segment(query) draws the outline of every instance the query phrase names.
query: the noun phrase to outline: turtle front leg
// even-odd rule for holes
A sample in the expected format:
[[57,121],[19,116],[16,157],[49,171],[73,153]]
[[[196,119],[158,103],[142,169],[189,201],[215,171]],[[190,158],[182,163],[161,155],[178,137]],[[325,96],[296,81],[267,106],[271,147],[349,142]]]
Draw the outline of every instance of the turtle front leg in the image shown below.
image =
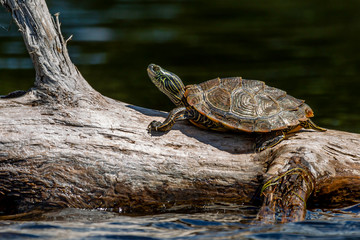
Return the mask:
[[154,121],[153,121],[149,124],[147,129],[148,129],[149,132],[154,131],[163,131],[161,132],[169,131],[175,123],[176,121],[181,120],[187,119],[187,109],[184,107],[180,107],[172,110],[167,117],[164,122]]

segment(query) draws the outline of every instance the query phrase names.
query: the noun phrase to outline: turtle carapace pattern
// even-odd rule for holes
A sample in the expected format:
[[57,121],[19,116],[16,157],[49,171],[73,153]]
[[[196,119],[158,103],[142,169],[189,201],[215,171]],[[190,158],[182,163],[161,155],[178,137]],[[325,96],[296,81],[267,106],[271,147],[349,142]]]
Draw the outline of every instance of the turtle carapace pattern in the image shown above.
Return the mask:
[[270,133],[271,138],[260,142],[256,145],[255,150],[260,151],[276,145],[286,138],[288,134],[299,131],[301,128],[312,129],[319,131],[327,131],[312,122],[310,118],[314,116],[312,109],[302,100],[297,99],[289,95],[284,91],[273,87],[267,86],[263,81],[242,79],[241,77],[219,78],[214,79],[198,84],[185,86],[177,75],[164,69],[159,66],[154,64],[150,64],[147,69],[148,74],[153,83],[164,93],[170,98],[177,107],[171,111],[164,122],[152,121],[148,127],[148,131],[166,131],[170,130],[176,121],[187,119],[193,124],[201,128],[219,131],[229,131],[255,133]]

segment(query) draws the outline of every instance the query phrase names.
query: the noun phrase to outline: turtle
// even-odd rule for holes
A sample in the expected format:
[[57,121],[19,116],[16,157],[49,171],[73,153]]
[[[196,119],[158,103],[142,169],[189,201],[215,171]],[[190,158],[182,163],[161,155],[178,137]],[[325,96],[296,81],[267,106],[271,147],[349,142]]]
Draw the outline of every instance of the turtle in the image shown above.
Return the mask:
[[[313,110],[303,101],[289,95],[284,91],[273,87],[267,86],[264,81],[244,79],[240,77],[215,78],[202,83],[185,86],[180,78],[175,74],[155,64],[150,64],[147,69],[149,77],[158,89],[170,98],[170,99],[177,107],[170,111],[167,117],[163,122],[153,121],[148,125],[148,132],[157,131],[166,132],[172,128],[176,121],[188,119],[192,124],[198,127],[218,131],[226,131],[256,133],[260,136],[255,145],[255,150],[259,152],[277,145],[291,133],[298,132],[301,128],[312,129],[318,131],[325,131],[327,130],[318,126],[309,119],[314,116]],[[262,135],[271,136],[263,139]]]

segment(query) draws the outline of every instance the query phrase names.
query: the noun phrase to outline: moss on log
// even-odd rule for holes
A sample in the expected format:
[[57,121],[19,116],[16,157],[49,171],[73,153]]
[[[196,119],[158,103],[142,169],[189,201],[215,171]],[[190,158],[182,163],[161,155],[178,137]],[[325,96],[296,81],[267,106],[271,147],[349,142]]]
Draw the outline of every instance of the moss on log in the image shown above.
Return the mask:
[[[0,210],[3,214],[25,212],[35,209],[48,209],[61,207],[98,208],[121,212],[150,213],[198,208],[215,203],[251,204],[263,185],[295,169],[306,172],[306,177],[287,175],[287,180],[267,188],[261,193],[265,197],[258,219],[276,223],[278,214],[288,214],[292,218],[282,218],[282,222],[305,219],[306,200],[313,206],[333,206],[356,203],[359,199],[360,183],[360,155],[358,151],[360,135],[332,130],[325,132],[302,131],[275,147],[259,153],[253,152],[254,140],[251,136],[244,134],[220,133],[205,131],[192,126],[186,122],[176,125],[173,130],[166,134],[151,136],[147,133],[147,125],[153,120],[163,120],[165,113],[130,105],[103,96],[89,85],[71,61],[66,48],[67,42],[61,34],[58,15],[52,18],[44,0],[30,1],[0,0],[1,4],[10,11],[23,37],[36,71],[34,87],[21,96],[0,99]],[[288,202],[279,201],[283,196]]]

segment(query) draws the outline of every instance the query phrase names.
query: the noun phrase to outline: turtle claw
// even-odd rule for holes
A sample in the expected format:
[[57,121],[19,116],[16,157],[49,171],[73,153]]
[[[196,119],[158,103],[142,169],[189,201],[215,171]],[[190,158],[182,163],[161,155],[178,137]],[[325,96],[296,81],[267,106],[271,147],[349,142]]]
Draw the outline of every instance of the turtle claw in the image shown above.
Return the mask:
[[155,121],[153,121],[148,125],[147,129],[150,134],[152,131],[158,131],[158,129],[162,124],[161,122],[157,121],[153,120]]

